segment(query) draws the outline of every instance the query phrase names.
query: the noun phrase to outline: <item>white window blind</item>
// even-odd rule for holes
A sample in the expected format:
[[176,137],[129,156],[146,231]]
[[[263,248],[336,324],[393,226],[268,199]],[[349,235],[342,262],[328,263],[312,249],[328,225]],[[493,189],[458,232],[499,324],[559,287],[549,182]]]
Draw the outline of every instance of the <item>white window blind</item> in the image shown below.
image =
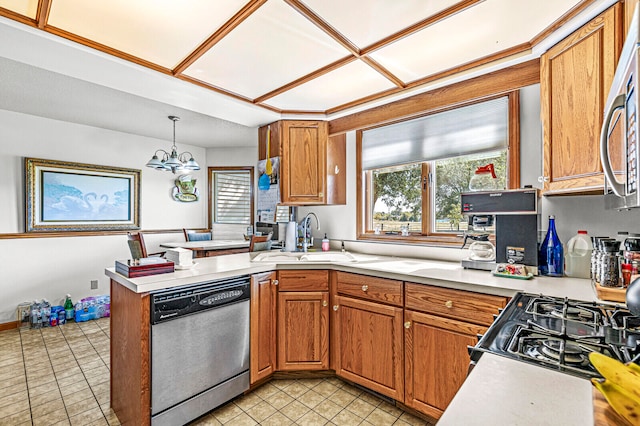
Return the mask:
[[508,142],[508,96],[496,99],[369,130],[363,132],[362,143],[362,169],[367,170],[417,162],[449,158],[491,150],[506,149]]
[[251,224],[251,191],[250,172],[246,171],[212,171],[213,185],[212,184],[214,210],[213,215],[213,221],[217,223]]

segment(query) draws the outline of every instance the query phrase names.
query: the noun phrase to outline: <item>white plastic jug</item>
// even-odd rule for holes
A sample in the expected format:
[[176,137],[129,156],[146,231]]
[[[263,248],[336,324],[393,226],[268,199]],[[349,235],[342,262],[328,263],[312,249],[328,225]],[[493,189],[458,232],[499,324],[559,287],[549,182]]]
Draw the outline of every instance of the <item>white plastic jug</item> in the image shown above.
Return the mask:
[[565,274],[570,277],[581,278],[590,278],[592,245],[591,239],[587,234],[587,230],[579,230],[577,235],[576,235],[569,240],[566,246],[565,263]]

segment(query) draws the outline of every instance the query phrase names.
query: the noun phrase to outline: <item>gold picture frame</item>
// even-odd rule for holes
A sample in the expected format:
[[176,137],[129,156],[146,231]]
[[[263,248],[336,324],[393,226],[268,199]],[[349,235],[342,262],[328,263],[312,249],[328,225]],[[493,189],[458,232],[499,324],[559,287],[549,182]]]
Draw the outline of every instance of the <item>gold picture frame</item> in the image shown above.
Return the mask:
[[25,232],[97,231],[120,230],[133,230],[140,229],[140,170],[35,158],[25,158]]

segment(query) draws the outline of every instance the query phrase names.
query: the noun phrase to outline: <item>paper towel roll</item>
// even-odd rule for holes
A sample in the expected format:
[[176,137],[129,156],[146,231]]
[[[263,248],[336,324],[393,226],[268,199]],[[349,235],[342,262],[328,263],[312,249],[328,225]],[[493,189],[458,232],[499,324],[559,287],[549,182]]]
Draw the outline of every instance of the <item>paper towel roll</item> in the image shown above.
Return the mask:
[[297,222],[293,221],[287,222],[285,237],[285,251],[290,252],[296,251],[297,231]]

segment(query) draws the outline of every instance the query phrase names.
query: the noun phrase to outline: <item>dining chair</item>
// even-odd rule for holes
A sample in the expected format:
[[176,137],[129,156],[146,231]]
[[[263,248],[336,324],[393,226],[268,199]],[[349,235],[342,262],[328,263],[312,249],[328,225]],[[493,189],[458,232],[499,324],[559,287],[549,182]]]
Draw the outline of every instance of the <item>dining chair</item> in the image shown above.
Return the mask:
[[152,253],[150,254],[148,253],[145,245],[143,236],[141,232],[134,233],[128,232],[127,235],[129,248],[133,259],[137,259],[144,258],[151,256],[162,256],[166,252]]
[[263,235],[259,236],[253,235],[251,236],[250,241],[249,252],[259,251],[270,250],[272,245],[271,236],[272,238],[272,232],[267,235]]
[[185,229],[183,228],[184,235],[186,241],[205,241],[212,240],[213,234],[211,230],[197,230]]

